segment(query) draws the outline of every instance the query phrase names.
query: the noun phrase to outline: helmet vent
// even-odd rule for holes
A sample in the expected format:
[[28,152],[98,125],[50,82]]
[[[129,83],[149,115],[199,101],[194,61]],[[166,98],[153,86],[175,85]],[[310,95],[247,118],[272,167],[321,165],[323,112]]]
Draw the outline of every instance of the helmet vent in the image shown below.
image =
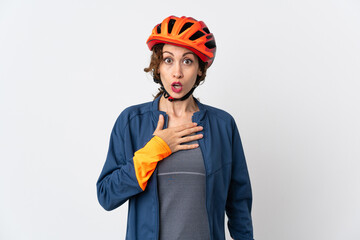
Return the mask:
[[188,22],[184,24],[179,33],[179,35],[186,30],[191,27],[194,23]]
[[208,28],[206,27],[202,29],[204,30],[202,31],[204,31],[208,34],[210,34],[210,32]]
[[212,49],[216,47],[215,41],[213,40],[210,41],[205,43],[205,46],[210,49]]
[[161,25],[160,23],[157,27],[157,33],[160,34],[161,32]]
[[196,32],[188,39],[192,40],[192,41],[197,39],[205,35],[203,32],[199,31]]
[[175,19],[170,19],[169,23],[168,24],[168,33],[172,33],[171,32],[176,21]]

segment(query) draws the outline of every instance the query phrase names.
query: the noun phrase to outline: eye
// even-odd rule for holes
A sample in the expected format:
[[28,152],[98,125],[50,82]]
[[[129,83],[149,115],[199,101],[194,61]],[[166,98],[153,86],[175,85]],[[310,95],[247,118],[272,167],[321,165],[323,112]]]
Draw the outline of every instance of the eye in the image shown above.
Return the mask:
[[189,65],[193,63],[193,60],[192,60],[188,58],[187,58],[183,60],[183,62],[185,65]]
[[169,57],[167,57],[163,59],[164,62],[168,64],[172,63],[172,59]]

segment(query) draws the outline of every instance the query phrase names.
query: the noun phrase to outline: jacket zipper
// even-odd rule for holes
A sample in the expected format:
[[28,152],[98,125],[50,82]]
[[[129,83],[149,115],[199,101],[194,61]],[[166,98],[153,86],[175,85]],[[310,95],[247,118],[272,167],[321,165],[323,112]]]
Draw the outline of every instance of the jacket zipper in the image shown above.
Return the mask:
[[[156,177],[156,182],[155,180],[156,185],[155,189],[156,207],[156,218],[157,226],[156,228],[157,230],[155,234],[155,239],[158,240],[159,238],[160,224],[159,219],[160,211],[158,190],[157,177],[157,167],[154,172],[154,173]],[[164,125],[166,129],[168,126],[168,116],[169,115],[165,114],[165,121]]]
[[[213,239],[211,227],[210,223],[210,219],[209,210],[207,206],[208,206],[207,201],[208,203],[208,184],[207,165],[203,151],[204,137],[203,139],[199,139],[199,147],[201,151],[203,159],[205,171],[205,202],[208,222],[209,230],[210,239],[212,240]],[[205,133],[205,128],[203,125],[203,133]],[[192,121],[194,121],[194,116],[192,116]],[[205,134],[203,135],[206,137],[207,137]]]
[[[156,228],[155,239],[158,240],[159,238],[159,232],[160,228],[159,230],[160,225],[159,220],[159,198],[158,194],[157,179],[156,179],[155,183],[156,183],[155,191],[156,205],[156,221],[157,225]],[[157,170],[156,168],[154,172],[156,177],[157,178]]]

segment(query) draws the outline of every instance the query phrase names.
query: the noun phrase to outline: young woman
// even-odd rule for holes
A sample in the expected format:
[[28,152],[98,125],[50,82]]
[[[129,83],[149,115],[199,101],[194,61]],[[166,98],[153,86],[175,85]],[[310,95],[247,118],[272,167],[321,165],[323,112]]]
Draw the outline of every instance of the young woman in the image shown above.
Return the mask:
[[97,183],[97,191],[100,204],[107,210],[115,209],[129,199],[126,239],[153,240],[168,240],[177,239],[192,240],[225,239],[224,226],[224,213],[228,215],[228,227],[232,238],[238,240],[253,240],[253,233],[251,215],[252,194],[249,177],[241,141],[234,119],[226,112],[201,103],[192,95],[195,88],[204,80],[207,68],[211,66],[215,56],[216,46],[214,37],[204,23],[191,18],[170,16],[155,26],[147,42],[152,54],[150,65],[144,70],[152,74],[156,83],[160,84],[160,91],[152,102],[129,107],[120,114],[112,131],[107,158]]

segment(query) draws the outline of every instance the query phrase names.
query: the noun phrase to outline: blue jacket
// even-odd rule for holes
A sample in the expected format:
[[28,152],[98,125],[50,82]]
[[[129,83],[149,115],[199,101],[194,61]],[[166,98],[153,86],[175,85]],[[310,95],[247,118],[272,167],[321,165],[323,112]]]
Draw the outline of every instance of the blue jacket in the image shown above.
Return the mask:
[[[203,155],[206,174],[206,206],[211,240],[225,240],[224,223],[224,213],[229,217],[228,226],[231,237],[236,240],[253,240],[253,234],[251,214],[252,197],[251,186],[241,141],[236,124],[232,116],[224,111],[205,105],[195,99],[200,111],[193,114],[193,122],[197,122],[204,129],[200,132],[205,136],[198,142]],[[106,161],[97,183],[98,200],[105,210],[113,210],[129,200],[126,240],[158,240],[159,228],[159,207],[157,187],[157,168],[148,181],[145,191],[140,187],[135,174],[133,158],[135,152],[140,149],[153,137],[153,133],[157,125],[159,114],[163,114],[165,118],[165,128],[167,124],[167,117],[166,113],[158,110],[159,98],[154,101],[130,107],[124,110],[117,119],[111,134],[110,144]]]

